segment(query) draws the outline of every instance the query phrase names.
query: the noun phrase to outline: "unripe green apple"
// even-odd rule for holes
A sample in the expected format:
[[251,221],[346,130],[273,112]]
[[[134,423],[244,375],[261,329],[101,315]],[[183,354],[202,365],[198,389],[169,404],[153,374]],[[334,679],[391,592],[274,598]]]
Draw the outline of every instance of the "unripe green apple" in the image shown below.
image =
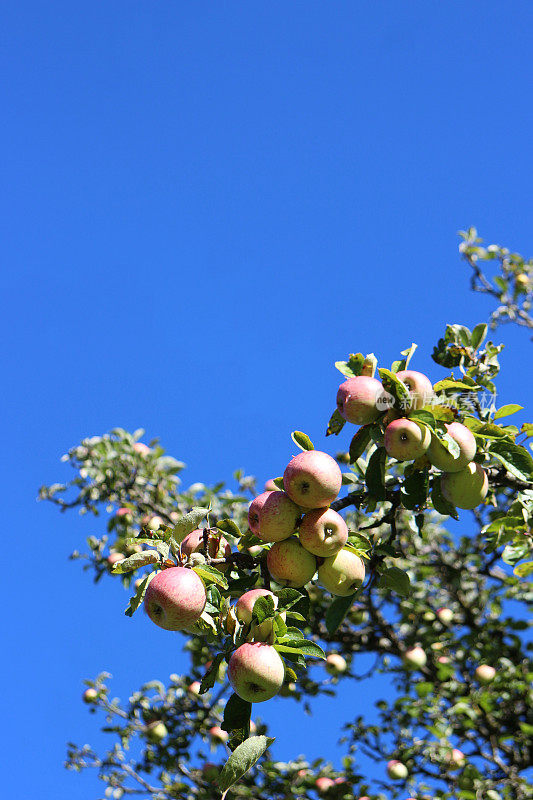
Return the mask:
[[203,583],[197,574],[191,569],[180,567],[173,567],[157,573],[148,585],[144,600],[145,610],[152,621],[158,626],[167,630],[182,630],[190,627],[198,621],[205,607],[206,601],[206,591]]
[[410,667],[415,668],[421,668],[425,666],[427,662],[427,657],[425,651],[419,646],[415,646],[405,651],[403,655],[403,659],[405,664]]
[[379,417],[381,412],[376,404],[384,390],[382,384],[375,377],[359,376],[348,379],[340,385],[337,394],[337,408],[342,417],[347,421],[357,425],[365,425],[375,421]]
[[454,614],[452,610],[448,608],[442,607],[437,610],[437,616],[440,622],[446,625],[450,624],[454,618]]
[[[197,529],[186,535],[181,544],[181,553],[190,558],[195,553],[205,554],[206,550],[204,540],[204,529]],[[226,558],[231,555],[231,547],[227,540],[221,535],[217,533],[215,534],[210,533],[208,536],[208,554],[211,559]],[[231,564],[217,564],[216,568],[223,572],[230,568]]]
[[91,704],[95,702],[98,696],[98,692],[92,687],[85,690],[82,696],[83,701],[88,704]]
[[485,470],[477,463],[471,462],[463,469],[457,472],[449,473],[444,473],[441,478],[441,491],[445,498],[456,507],[461,509],[470,510],[475,508],[482,503],[486,496],[488,491],[488,479]]
[[285,672],[283,662],[278,652],[270,645],[258,641],[241,645],[231,656],[228,667],[228,679],[236,694],[244,700],[251,702],[262,702],[270,699],[278,693],[283,683]]
[[356,592],[358,588],[362,585],[365,575],[365,568],[364,563],[361,558],[352,551],[347,549],[342,549],[336,555],[326,558],[318,571],[318,579],[320,584],[328,591],[332,594],[338,596],[348,596]]
[[414,460],[422,456],[427,450],[431,441],[431,434],[428,428],[414,421],[407,418],[401,418],[390,423],[385,430],[384,440],[384,444],[387,454],[400,461]]
[[330,778],[326,777],[320,777],[316,779],[315,785],[317,792],[321,794],[325,793],[331,789],[335,784],[334,780]]
[[408,775],[408,771],[406,765],[401,762],[397,760],[390,760],[387,764],[387,773],[390,778],[396,780],[405,780]]
[[426,405],[430,404],[434,396],[433,387],[428,377],[422,373],[411,370],[404,370],[396,373],[396,377],[402,381],[409,390],[409,400],[403,404],[407,413],[421,409]]
[[340,491],[342,483],[342,474],[336,461],[327,453],[315,450],[303,452],[292,458],[284,472],[283,478],[285,491],[296,504],[305,508],[324,508],[334,501]]
[[332,556],[344,547],[348,539],[348,528],[342,516],[330,508],[312,510],[304,516],[299,528],[299,539],[304,548],[314,555],[322,557]]
[[168,731],[165,725],[162,721],[155,721],[146,726],[146,731],[148,738],[155,742],[159,742],[163,740],[167,735]]
[[491,683],[494,679],[496,674],[496,670],[490,665],[482,664],[477,667],[475,671],[476,677],[481,684],[485,685]]
[[209,729],[209,733],[211,740],[215,743],[223,743],[227,742],[229,738],[229,734],[225,731],[219,726],[214,726]]
[[284,491],[276,490],[263,493],[253,500],[250,506],[248,516],[250,529],[265,542],[275,542],[284,540],[296,532],[297,522],[301,514],[300,509]]
[[300,588],[310,581],[315,573],[317,568],[316,558],[304,548],[296,538],[291,538],[273,544],[267,555],[267,567],[274,580],[281,585],[293,588]]
[[434,434],[431,435],[431,441],[426,454],[432,465],[445,472],[456,472],[462,469],[473,460],[476,453],[476,443],[475,438],[471,431],[465,426],[458,422],[454,422],[446,426],[448,435],[456,442],[460,450],[458,457],[454,458],[452,454],[445,448]]
[[325,666],[328,673],[335,675],[345,672],[347,668],[347,663],[343,656],[336,653],[332,653],[327,656]]
[[[263,588],[257,588],[249,591],[243,594],[237,601],[235,608],[235,612],[237,619],[247,625],[251,625],[250,633],[253,640],[264,642],[271,642],[274,633],[273,624],[273,619],[268,619],[259,624],[252,623],[253,615],[253,608],[258,598],[262,597],[270,596],[274,603],[274,608],[277,608],[279,602],[277,596],[270,591]],[[281,616],[286,619],[286,613]]]
[[519,273],[515,278],[515,283],[518,288],[528,290],[530,283],[530,279],[528,275],[524,273]]

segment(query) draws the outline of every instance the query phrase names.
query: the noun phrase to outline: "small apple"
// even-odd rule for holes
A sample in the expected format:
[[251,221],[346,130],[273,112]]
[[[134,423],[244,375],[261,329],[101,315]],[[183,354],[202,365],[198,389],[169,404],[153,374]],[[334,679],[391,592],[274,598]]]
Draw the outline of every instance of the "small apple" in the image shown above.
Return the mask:
[[285,470],[283,476],[285,491],[296,504],[306,508],[323,508],[329,505],[337,496],[342,486],[342,473],[336,461],[327,453],[315,450],[303,452],[292,458]]
[[205,762],[202,767],[202,776],[204,780],[210,783],[213,783],[217,781],[219,774],[219,770],[218,766],[210,762]]
[[459,445],[460,453],[456,458],[445,448],[434,434],[431,435],[431,441],[426,454],[432,465],[445,472],[456,472],[462,469],[473,460],[476,453],[476,443],[475,438],[471,431],[465,426],[458,422],[454,422],[446,426],[447,434]]
[[444,607],[440,607],[442,608],[437,609],[437,617],[441,623],[447,625],[451,623],[454,617],[454,613],[451,609]]
[[482,503],[486,496],[488,491],[488,480],[486,472],[479,464],[471,462],[463,469],[457,472],[449,473],[444,473],[441,478],[441,491],[445,498],[456,507],[461,509],[470,510],[475,508]]
[[146,731],[148,738],[155,742],[160,742],[168,735],[168,731],[165,724],[161,721],[154,721],[146,726]]
[[275,484],[273,479],[268,479],[270,480],[267,480],[264,486],[264,491],[278,491],[279,487]]
[[125,557],[123,553],[115,552],[111,552],[107,557],[107,563],[111,566],[125,559]]
[[361,558],[349,549],[342,549],[336,555],[326,558],[318,571],[318,579],[320,584],[328,591],[332,594],[338,596],[348,596],[356,592],[362,584],[365,576],[365,567]]
[[203,583],[197,574],[191,569],[180,567],[172,567],[156,574],[148,585],[144,600],[145,609],[151,620],[158,626],[167,630],[182,630],[195,624],[199,619],[204,609],[206,602],[206,591]]
[[229,738],[229,734],[225,731],[219,726],[214,726],[209,729],[209,734],[212,742],[217,743],[223,743],[227,742]]
[[481,684],[486,685],[490,683],[494,680],[496,673],[496,669],[489,665],[483,664],[477,667],[475,671],[475,675],[478,680]]
[[438,663],[443,664],[449,664],[450,662],[450,658],[447,656],[439,656],[437,659]]
[[330,778],[326,777],[320,777],[315,780],[315,785],[317,792],[321,793],[325,793],[329,791],[335,784],[334,780]]
[[[197,529],[186,535],[181,544],[181,553],[190,558],[193,553],[205,554],[204,533],[204,529]],[[231,547],[227,540],[221,535],[217,533],[208,533],[208,551],[209,557],[213,559],[224,558],[228,558],[231,554]],[[216,568],[220,571],[224,572],[231,567],[231,564],[217,564]]]
[[332,653],[327,656],[325,664],[326,671],[332,675],[337,675],[346,671],[347,667],[347,663],[343,656],[336,653]]
[[237,601],[235,608],[235,612],[237,619],[247,625],[251,625],[250,634],[255,641],[259,641],[266,642],[273,638],[273,619],[268,619],[259,624],[253,624],[252,621],[253,608],[258,598],[267,596],[271,597],[274,603],[274,608],[278,607],[278,598],[270,591],[263,588],[257,588],[249,591],[243,594]]
[[411,370],[404,370],[396,373],[396,377],[402,381],[409,390],[409,399],[402,404],[407,413],[421,409],[426,405],[430,404],[434,396],[433,387],[428,377],[422,373]]
[[131,515],[131,511],[130,509],[125,507],[120,507],[116,512],[116,516],[119,517],[124,517],[129,516]]
[[391,422],[385,430],[384,441],[384,445],[388,454],[399,461],[414,460],[422,456],[428,448],[431,441],[431,433],[428,428],[414,421],[407,418],[401,418]]
[[155,532],[159,530],[161,526],[165,524],[163,520],[160,516],[154,516],[150,518],[147,524],[148,529]]
[[415,646],[405,651],[402,658],[406,666],[414,668],[421,668],[425,666],[427,662],[427,657],[425,651],[419,646]]
[[375,421],[380,416],[381,412],[376,403],[384,391],[382,383],[373,377],[359,376],[348,379],[340,385],[337,394],[337,410],[345,420],[356,425],[365,425]]
[[408,771],[406,765],[401,762],[397,760],[390,760],[387,764],[387,773],[390,778],[396,780],[405,780],[408,775]]
[[452,750],[447,752],[445,756],[445,760],[448,765],[450,769],[455,768],[460,768],[464,766],[466,762],[466,758],[463,752],[460,749],[454,748]]
[[267,566],[271,575],[277,583],[283,586],[294,588],[300,588],[310,581],[315,573],[317,568],[316,558],[304,548],[296,538],[291,538],[283,541],[274,543],[267,555]]
[[516,275],[515,280],[516,286],[521,290],[528,290],[530,283],[530,277],[525,273],[520,273]]
[[135,442],[133,445],[133,450],[143,456],[148,454],[152,451],[151,450],[147,445],[141,442]]
[[295,533],[298,520],[301,514],[300,509],[284,491],[276,490],[265,492],[254,499],[250,505],[248,517],[250,529],[265,542],[275,542],[284,540]]
[[334,555],[342,549],[348,540],[348,528],[342,516],[330,508],[312,510],[304,516],[299,528],[299,539],[304,548],[316,556],[325,557]]
[[201,684],[200,681],[193,681],[188,687],[189,694],[190,693],[194,695],[199,695],[200,693]]
[[228,667],[228,680],[237,695],[248,702],[262,702],[270,699],[278,693],[283,683],[285,673],[283,661],[275,648],[270,645],[258,642],[245,643],[235,650],[230,659]]
[[82,696],[83,701],[88,704],[91,704],[95,702],[98,696],[98,692],[92,687],[85,690]]

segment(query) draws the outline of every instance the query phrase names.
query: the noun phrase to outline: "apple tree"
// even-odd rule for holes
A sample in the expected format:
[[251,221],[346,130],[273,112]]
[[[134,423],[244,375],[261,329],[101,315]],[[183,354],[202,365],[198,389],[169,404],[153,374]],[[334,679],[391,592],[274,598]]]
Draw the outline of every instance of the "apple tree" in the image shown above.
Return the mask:
[[[224,796],[270,800],[316,796],[336,800],[396,798],[518,800],[532,799],[533,723],[528,609],[533,599],[529,577],[533,572],[533,463],[530,442],[533,424],[514,425],[508,420],[522,405],[496,405],[501,346],[487,339],[489,331],[505,321],[532,328],[533,263],[498,246],[484,247],[474,228],[463,233],[460,251],[472,269],[472,288],[489,294],[499,303],[488,322],[472,328],[449,324],[432,352],[436,372],[429,377],[414,369],[416,345],[409,346],[392,365],[382,366],[374,354],[354,353],[336,364],[342,375],[340,387],[332,386],[332,414],[326,416],[327,432],[338,444],[332,455],[315,450],[310,436],[297,430],[280,462],[280,474],[258,491],[254,478],[236,471],[230,485],[183,484],[184,464],[166,454],[157,441],[142,443],[143,431],[114,430],[82,441],[63,457],[76,471],[72,481],[42,488],[39,495],[66,511],[73,508],[102,520],[100,532],[88,537],[86,551],[71,554],[95,580],[121,580],[130,597],[124,612],[130,617],[144,606],[145,622],[180,635],[190,663],[186,675],[171,674],[166,684],[149,679],[124,703],[113,696],[109,674],[88,678],[82,700],[101,718],[111,744],[103,754],[87,746],[68,745],[67,765],[71,770],[97,769],[105,797],[133,796],[203,800]],[[344,721],[342,768],[289,751],[284,762],[274,761],[269,748],[276,734],[259,721],[260,704],[276,696],[295,713],[312,710],[314,696],[341,693],[345,681],[357,681],[360,690],[378,674],[387,675],[390,691],[367,718],[363,704]],[[361,753],[377,762],[381,778],[370,781],[360,768]],[[372,657],[371,668],[359,666],[363,653]]]

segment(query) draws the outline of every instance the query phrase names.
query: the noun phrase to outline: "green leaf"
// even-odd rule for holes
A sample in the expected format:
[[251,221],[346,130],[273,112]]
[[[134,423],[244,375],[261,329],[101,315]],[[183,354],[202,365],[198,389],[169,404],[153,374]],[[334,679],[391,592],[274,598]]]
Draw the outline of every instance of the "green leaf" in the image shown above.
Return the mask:
[[224,658],[224,654],[217,654],[213,660],[211,665],[202,678],[199,693],[203,694],[213,687],[217,679],[220,665]]
[[283,477],[280,477],[273,479],[274,484],[276,485],[279,490],[284,491],[284,486]]
[[521,428],[519,432],[526,434],[527,438],[533,437],[533,423],[524,423]]
[[249,736],[250,728],[250,720],[252,707],[251,703],[242,699],[234,692],[229,698],[225,706],[223,720],[221,728],[231,734],[237,733],[237,741],[240,737],[242,741]]
[[404,358],[400,363],[399,369],[394,371],[403,371],[407,369],[412,358],[414,354],[418,347],[418,344],[412,343],[410,347],[403,351],[401,351],[401,356],[403,354]]
[[268,748],[276,739],[264,736],[254,736],[247,739],[235,749],[224,766],[218,778],[218,788],[225,794],[230,787],[239,781],[248,770],[255,765]]
[[516,576],[521,577],[527,577],[533,573],[533,560],[528,562],[524,562],[515,566],[513,572]]
[[523,410],[522,406],[515,404],[508,404],[503,406],[498,410],[496,412],[494,416],[495,420],[511,415],[518,412],[518,411]]
[[464,419],[464,425],[476,435],[486,439],[511,439],[514,438],[501,427],[493,423],[486,423],[479,420],[474,417],[468,416]]
[[150,564],[155,564],[159,562],[159,555],[155,550],[151,550],[133,554],[124,560],[114,564],[112,568],[112,574],[124,574],[135,570]]
[[143,601],[149,583],[157,573],[154,571],[144,577],[139,585],[135,595],[130,600],[125,612],[126,616],[132,617],[135,612]]
[[203,520],[210,509],[198,507],[193,507],[189,513],[180,518],[174,526],[172,530],[172,537],[177,544],[180,544],[187,535],[198,527],[199,523]]
[[314,446],[309,437],[304,433],[300,431],[293,431],[291,434],[291,438],[298,447],[304,451],[314,450]]
[[349,532],[348,543],[357,549],[366,552],[370,551],[372,548],[372,544],[370,540],[364,534],[359,531],[355,532]]
[[274,646],[276,650],[281,652],[294,653],[309,657],[321,658],[325,660],[326,657],[324,652],[320,646],[313,642],[303,639],[294,639],[285,641],[281,644],[276,643]]
[[378,447],[372,454],[369,460],[365,475],[365,482],[370,493],[375,499],[382,500],[386,499],[385,480],[385,465],[387,454],[384,447]]
[[219,585],[224,589],[228,589],[228,583],[224,575],[219,570],[212,566],[205,564],[200,564],[191,568],[205,581],[209,581]]
[[397,567],[393,566],[386,569],[382,574],[379,583],[379,587],[390,588],[398,594],[403,597],[409,596],[411,589],[410,580],[408,574],[404,571]]
[[406,385],[391,371],[385,368],[380,368],[378,371],[382,381],[385,390],[392,394],[396,401],[397,405],[401,405],[401,401],[409,399],[409,391]]
[[433,413],[424,409],[420,409],[422,410],[414,411],[409,413],[409,419],[419,423],[429,428],[431,431],[436,432],[436,422]]
[[529,481],[533,476],[533,458],[525,448],[512,442],[505,440],[500,440],[491,442],[490,449],[490,453],[502,463],[509,472],[520,480]]
[[343,428],[346,423],[346,421],[341,415],[336,408],[331,416],[326,430],[326,436],[333,435],[331,434],[338,435]]
[[402,490],[402,501],[405,507],[412,510],[417,507],[424,505],[427,498],[429,487],[429,474],[427,469],[420,471],[415,471],[411,474],[406,476]]
[[361,352],[356,354],[350,354],[347,362],[343,361],[335,362],[335,366],[346,378],[357,377],[361,374],[365,358]]
[[465,391],[472,392],[479,388],[477,385],[471,385],[465,382],[457,380],[453,378],[446,378],[434,384],[434,392],[436,393],[453,391],[454,392]]
[[276,592],[278,599],[278,611],[287,610],[293,607],[306,597],[304,594],[296,589],[290,588],[284,588]]
[[444,516],[451,516],[454,520],[459,520],[458,513],[454,505],[447,500],[442,493],[440,482],[440,478],[433,480],[431,495],[431,499],[434,509],[440,514]]
[[274,617],[276,612],[275,611],[273,596],[260,596],[255,600],[252,612],[252,618],[254,622],[260,624],[267,619]]
[[371,426],[367,425],[360,428],[352,438],[349,448],[350,463],[355,463],[365,450],[371,440]]
[[227,518],[222,520],[216,524],[216,528],[224,533],[227,533],[236,537],[236,538],[240,538],[242,534],[237,524],[231,519]]
[[514,566],[519,561],[527,556],[530,550],[530,542],[523,537],[514,539],[512,543],[506,545],[502,553],[502,560],[509,565]]
[[488,325],[485,323],[480,323],[473,328],[471,339],[471,346],[476,350],[486,337],[488,329]]
[[342,622],[352,605],[357,594],[355,593],[346,597],[338,597],[332,602],[327,610],[325,618],[325,622],[327,630],[330,635],[334,634]]

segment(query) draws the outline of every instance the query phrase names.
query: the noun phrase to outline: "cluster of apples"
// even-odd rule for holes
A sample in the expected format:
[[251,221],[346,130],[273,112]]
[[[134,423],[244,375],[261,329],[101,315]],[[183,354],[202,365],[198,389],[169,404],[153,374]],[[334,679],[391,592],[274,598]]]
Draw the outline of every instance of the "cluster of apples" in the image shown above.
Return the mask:
[[359,425],[366,425],[375,422],[381,417],[384,428],[384,446],[388,455],[399,461],[414,461],[425,456],[431,464],[443,473],[440,480],[440,485],[443,496],[456,507],[463,509],[473,509],[483,501],[488,492],[488,477],[483,467],[473,461],[476,454],[476,441],[471,431],[460,422],[445,424],[447,436],[456,443],[459,453],[455,457],[428,427],[416,419],[410,419],[410,415],[431,404],[435,396],[432,384],[428,377],[422,373],[410,370],[396,372],[396,377],[405,385],[409,394],[401,410],[393,407],[394,399],[376,378],[362,375],[348,379],[340,385],[337,395],[337,410],[346,421]]

